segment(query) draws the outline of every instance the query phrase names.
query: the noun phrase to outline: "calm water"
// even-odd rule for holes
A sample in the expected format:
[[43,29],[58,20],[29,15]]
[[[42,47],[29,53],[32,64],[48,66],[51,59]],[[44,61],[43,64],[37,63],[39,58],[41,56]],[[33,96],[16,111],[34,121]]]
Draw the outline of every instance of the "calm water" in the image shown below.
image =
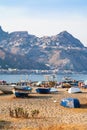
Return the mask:
[[[35,81],[45,81],[43,80],[47,81],[49,79],[53,79],[52,75],[32,75],[34,74],[30,75],[26,75],[20,74],[22,75],[17,75],[13,74],[15,75],[0,74],[0,80],[4,80],[8,82],[9,83],[13,83],[18,82],[22,80],[26,80],[30,81],[28,80]],[[58,82],[62,80],[64,76],[69,76],[74,79],[77,80],[85,80],[83,81],[87,80],[87,73],[86,75],[84,74],[70,74],[72,75],[68,74],[70,75],[56,75],[56,78],[55,78]]]

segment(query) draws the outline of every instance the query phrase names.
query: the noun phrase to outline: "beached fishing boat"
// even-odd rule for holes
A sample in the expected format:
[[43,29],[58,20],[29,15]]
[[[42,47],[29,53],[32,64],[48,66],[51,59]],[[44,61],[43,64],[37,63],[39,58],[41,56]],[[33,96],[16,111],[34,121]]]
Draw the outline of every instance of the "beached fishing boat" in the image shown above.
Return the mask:
[[11,84],[7,85],[0,85],[0,91],[1,91],[5,94],[13,94],[12,90],[14,87],[18,88],[22,88],[22,86],[14,84]]
[[58,89],[53,87],[51,88],[50,89],[50,93],[58,93]]
[[61,87],[64,88],[71,88],[73,86],[78,86],[79,81],[73,79],[69,77],[64,77],[62,82],[61,83]]
[[81,93],[82,92],[79,87],[72,87],[68,89],[68,93]]
[[77,98],[73,98],[69,97],[70,98],[66,98],[62,99],[60,105],[64,107],[73,108],[80,108],[80,103],[78,99]]
[[32,88],[30,87],[26,86],[21,88],[14,87],[12,90],[13,94],[17,97],[27,97],[30,92],[31,94]]
[[37,93],[44,94],[50,93],[50,88],[37,88],[36,91]]
[[0,85],[0,91],[1,91],[5,94],[12,94],[12,89],[14,88],[14,84],[13,86],[11,85]]

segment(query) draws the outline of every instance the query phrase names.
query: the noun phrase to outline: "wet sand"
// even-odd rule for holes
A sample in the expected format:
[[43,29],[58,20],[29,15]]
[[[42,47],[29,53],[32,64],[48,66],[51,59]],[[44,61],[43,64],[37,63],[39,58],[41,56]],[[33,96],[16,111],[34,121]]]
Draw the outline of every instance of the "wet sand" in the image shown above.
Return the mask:
[[[33,89],[33,91],[29,96],[28,98],[16,98],[13,94],[9,95],[0,94],[0,130],[86,130],[87,128],[87,89],[82,89],[82,93],[73,94],[69,94],[67,91],[67,89],[62,88],[58,88],[58,93],[54,94],[37,94]],[[81,108],[67,108],[60,106],[60,102],[62,98],[66,98],[67,97],[71,97],[78,98],[80,102],[81,106]],[[19,107],[20,107],[27,111],[29,113],[29,117],[28,119],[20,118],[13,118],[9,116],[9,108],[13,109]],[[34,109],[39,110],[39,114],[38,117],[32,118],[31,113],[32,110],[36,110]]]

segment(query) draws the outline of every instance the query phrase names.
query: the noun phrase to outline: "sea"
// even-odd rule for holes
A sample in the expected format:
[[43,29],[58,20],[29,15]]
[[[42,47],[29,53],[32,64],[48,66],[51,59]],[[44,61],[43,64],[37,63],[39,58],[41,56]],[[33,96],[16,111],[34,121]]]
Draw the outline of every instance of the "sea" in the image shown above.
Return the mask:
[[55,75],[49,74],[50,75],[36,74],[29,74],[31,75],[25,74],[0,74],[0,80],[4,80],[8,83],[16,83],[22,81],[32,81],[32,82],[36,81],[40,82],[38,81],[45,81],[52,80],[50,81],[54,80],[58,82],[60,82],[65,78],[63,77],[68,77],[74,79],[72,80],[77,80],[86,81],[87,79],[87,74],[79,74],[75,73],[77,74],[59,74]]

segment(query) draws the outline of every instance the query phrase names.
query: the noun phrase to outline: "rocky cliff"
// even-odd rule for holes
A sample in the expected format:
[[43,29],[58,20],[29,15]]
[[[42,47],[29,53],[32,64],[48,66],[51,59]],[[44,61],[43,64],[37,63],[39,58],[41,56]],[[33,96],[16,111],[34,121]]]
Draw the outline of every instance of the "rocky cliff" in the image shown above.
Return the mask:
[[47,69],[66,70],[78,71],[79,72],[87,71],[87,65],[86,67],[87,61],[87,48],[76,38],[66,31],[64,31],[54,36],[46,36],[40,37],[40,38],[34,35],[29,34],[27,31],[18,31],[10,33],[3,31],[1,27],[0,28],[0,68],[9,68],[28,69],[43,69],[43,70]]

